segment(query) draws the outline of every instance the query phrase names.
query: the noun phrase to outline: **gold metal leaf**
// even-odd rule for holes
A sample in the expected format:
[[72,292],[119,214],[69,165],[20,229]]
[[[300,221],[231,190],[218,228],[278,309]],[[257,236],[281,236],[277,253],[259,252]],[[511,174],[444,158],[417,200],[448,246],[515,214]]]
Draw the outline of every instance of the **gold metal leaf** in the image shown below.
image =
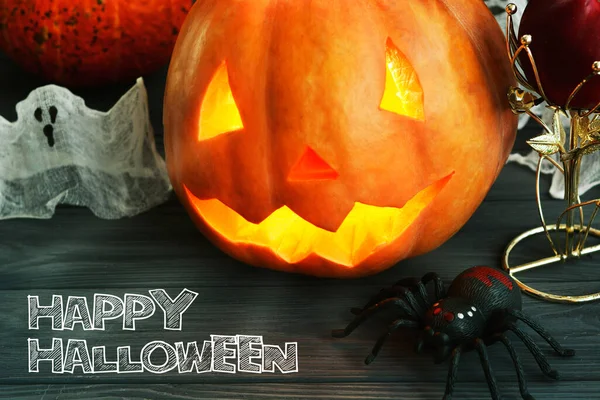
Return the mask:
[[560,145],[557,139],[554,134],[543,134],[545,135],[538,136],[527,141],[527,142],[534,150],[543,155],[551,155],[558,152],[560,149]]
[[522,113],[527,111],[532,108],[535,104],[536,99],[531,93],[524,90],[520,88],[510,86],[508,93],[508,99],[513,113]]
[[566,133],[564,129],[564,127],[560,118],[560,110],[556,109],[553,116],[553,125],[554,139],[561,145],[563,145],[565,141],[566,137]]
[[581,145],[584,146],[592,142],[600,140],[600,119],[596,116],[590,120],[590,118],[586,115],[579,115],[573,112],[572,116],[573,122],[573,128],[577,136],[581,141]]
[[589,131],[595,133],[596,133],[600,132],[600,119],[596,118],[589,124]]
[[584,155],[590,154],[599,150],[600,150],[600,141],[595,141],[581,148],[581,154]]
[[593,139],[589,136],[589,118],[586,116],[582,116],[575,114],[577,113],[572,113],[571,118],[573,122],[572,125],[572,129],[574,129],[574,134],[580,139],[582,144],[585,144]]
[[527,141],[528,144],[535,150],[543,155],[550,155],[560,151],[566,138],[566,134],[560,118],[560,109],[555,109],[553,116],[553,122],[552,131],[547,130],[548,133],[538,136]]
[[561,161],[567,161],[587,155],[595,152],[600,150],[600,140],[596,140],[580,148],[570,151],[566,153],[561,156]]

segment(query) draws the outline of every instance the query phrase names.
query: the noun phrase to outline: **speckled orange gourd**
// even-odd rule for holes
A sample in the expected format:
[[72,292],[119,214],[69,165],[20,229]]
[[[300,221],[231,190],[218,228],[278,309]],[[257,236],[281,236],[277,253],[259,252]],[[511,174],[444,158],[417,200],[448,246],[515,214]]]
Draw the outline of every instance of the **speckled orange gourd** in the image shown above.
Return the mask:
[[181,25],[193,2],[189,0],[34,0],[0,0],[0,49],[26,70],[57,83],[69,86],[92,86],[129,80],[154,71],[168,62]]

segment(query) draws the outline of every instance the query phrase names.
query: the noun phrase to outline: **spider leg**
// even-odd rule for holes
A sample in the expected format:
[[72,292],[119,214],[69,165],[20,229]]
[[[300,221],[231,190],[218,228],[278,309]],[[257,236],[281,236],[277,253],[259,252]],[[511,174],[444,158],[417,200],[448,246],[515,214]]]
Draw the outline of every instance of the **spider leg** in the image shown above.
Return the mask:
[[396,287],[400,286],[408,288],[415,289],[419,299],[422,303],[422,307],[427,308],[429,307],[430,301],[425,284],[420,279],[416,278],[404,278],[395,283],[393,287],[398,288]]
[[517,353],[509,338],[505,334],[501,333],[496,336],[506,347],[510,355],[514,365],[516,372],[520,391],[521,395],[524,400],[535,400],[535,398],[528,392],[526,379],[525,381],[523,368]]
[[415,295],[411,290],[404,287],[398,287],[399,294],[403,296],[414,311],[416,316],[419,316],[425,313],[426,311],[425,307],[420,303]]
[[365,359],[365,364],[369,364],[375,359],[387,338],[397,329],[401,327],[416,328],[419,326],[418,322],[410,320],[402,319],[397,319],[390,324],[387,330],[384,334],[380,336],[373,348],[370,355]]
[[374,296],[361,308],[354,307],[350,310],[352,314],[357,315],[378,303],[389,298],[398,297],[398,291],[396,287],[385,288],[380,290],[379,293]]
[[534,341],[528,334],[512,324],[507,327],[512,331],[521,339],[533,356],[541,370],[545,375],[552,379],[559,380],[559,373],[555,370],[552,369],[545,356]]
[[556,339],[553,338],[549,332],[535,321],[529,316],[519,310],[509,310],[509,314],[524,322],[539,334],[543,338],[547,341],[552,348],[561,356],[572,356],[575,354],[575,350],[571,349],[566,349],[561,346]]
[[427,285],[428,283],[433,281],[435,286],[435,294],[436,300],[443,299],[441,298],[446,297],[446,292],[444,284],[438,274],[434,272],[431,272],[424,275],[421,280],[424,285]]
[[366,306],[362,310],[354,308],[350,310],[353,314],[357,315],[376,305],[381,302],[385,301],[391,297],[396,298],[403,296],[410,307],[413,311],[405,311],[406,314],[413,316],[418,316],[424,313],[425,309],[423,304],[420,304],[413,292],[408,288],[401,286],[394,286],[394,287],[381,290],[379,294],[369,301]]
[[444,392],[443,400],[451,400],[453,393],[457,377],[458,367],[462,350],[460,346],[454,349],[451,356],[450,365],[447,378],[446,385],[445,394]]
[[402,309],[403,312],[411,318],[415,315],[404,299],[395,297],[395,298],[386,299],[368,308],[354,318],[345,329],[332,330],[332,336],[340,338],[347,336],[363,322],[378,312],[391,306],[396,306]]
[[487,380],[491,395],[493,400],[500,400],[500,395],[496,380],[493,374],[485,344],[482,339],[475,339],[475,347],[479,355],[482,366],[483,366],[485,375]]
[[351,313],[357,315],[368,308],[381,301],[391,297],[397,297],[401,288],[416,288],[423,303],[423,308],[428,308],[430,301],[426,288],[427,283],[434,281],[435,285],[435,300],[438,300],[445,296],[445,288],[443,282],[435,272],[429,272],[420,279],[411,277],[398,280],[392,287],[381,289],[379,293],[371,298],[367,304],[362,308],[355,307],[351,309]]

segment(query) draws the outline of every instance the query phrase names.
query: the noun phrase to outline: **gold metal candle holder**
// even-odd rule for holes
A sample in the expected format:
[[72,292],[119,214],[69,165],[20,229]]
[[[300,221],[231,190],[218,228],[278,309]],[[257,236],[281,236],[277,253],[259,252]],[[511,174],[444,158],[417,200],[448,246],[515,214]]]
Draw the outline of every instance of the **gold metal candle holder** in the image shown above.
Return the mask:
[[[503,255],[503,267],[518,283],[526,293],[550,301],[568,303],[585,302],[600,299],[600,293],[589,294],[574,296],[546,293],[524,284],[515,275],[516,273],[549,264],[577,258],[600,250],[600,245],[586,246],[586,242],[589,236],[600,237],[600,230],[592,227],[592,223],[600,208],[600,198],[582,202],[578,192],[581,162],[583,157],[600,149],[600,102],[591,110],[572,109],[569,104],[585,84],[600,74],[600,61],[594,62],[591,71],[574,89],[564,106],[558,106],[551,103],[544,92],[533,55],[529,47],[532,41],[531,35],[523,35],[519,40],[516,36],[512,17],[517,11],[516,5],[511,3],[506,7],[507,17],[506,37],[508,54],[517,81],[526,89],[511,87],[508,94],[510,105],[515,114],[526,113],[543,127],[545,133],[526,142],[541,156],[537,164],[536,179],[536,198],[541,226],[522,233],[510,242]],[[554,165],[562,174],[564,179],[566,207],[558,218],[556,224],[548,225],[545,220],[540,197],[540,181],[541,167],[544,159]],[[512,250],[525,239],[543,233],[548,239],[553,255],[513,267],[509,263],[509,257]],[[527,55],[535,75],[537,91],[527,80],[522,72],[518,70],[519,56],[524,51]],[[552,126],[549,126],[530,110],[544,101],[553,114]],[[567,136],[560,118],[561,114],[570,119],[570,128]],[[586,224],[584,217],[584,209],[587,205],[594,208]],[[551,232],[557,233],[561,237],[562,246],[552,238]],[[558,153],[560,162],[555,161],[551,156]]]

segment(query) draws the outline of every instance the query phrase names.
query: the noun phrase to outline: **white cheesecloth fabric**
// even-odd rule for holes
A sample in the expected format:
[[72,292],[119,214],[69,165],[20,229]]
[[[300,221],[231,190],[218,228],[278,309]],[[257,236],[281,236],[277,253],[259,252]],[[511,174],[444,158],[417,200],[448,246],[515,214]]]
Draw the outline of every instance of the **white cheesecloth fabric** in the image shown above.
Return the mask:
[[30,93],[27,98],[16,104],[17,120],[11,123],[0,115],[0,219],[21,218],[34,218],[45,219],[53,217],[57,204],[63,204],[87,207],[98,217],[105,219],[114,219],[136,215],[164,202],[169,198],[171,190],[165,163],[155,148],[154,134],[149,117],[147,92],[141,77],[131,89],[126,92],[108,112],[102,112],[88,108],[83,100],[62,86],[50,85],[37,88]]

